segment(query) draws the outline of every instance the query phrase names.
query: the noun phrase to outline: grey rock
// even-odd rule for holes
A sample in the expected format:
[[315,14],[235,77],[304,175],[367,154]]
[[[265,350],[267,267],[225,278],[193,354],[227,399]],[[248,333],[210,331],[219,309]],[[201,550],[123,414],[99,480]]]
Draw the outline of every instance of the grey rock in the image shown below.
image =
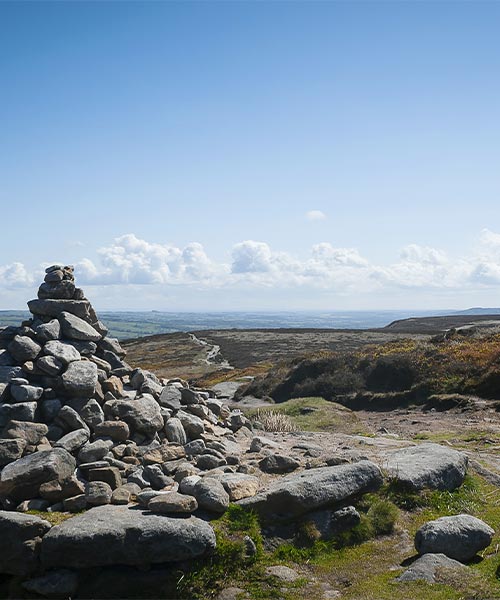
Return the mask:
[[72,476],[76,467],[75,459],[62,448],[37,452],[19,459],[4,467],[0,475],[0,496],[14,499],[19,501],[37,497],[40,484],[54,480],[62,481]]
[[104,413],[114,417],[118,417],[129,425],[132,431],[142,433],[148,437],[152,437],[164,427],[164,423],[159,406],[155,399],[151,395],[147,395],[130,401],[119,399],[106,402],[104,406]]
[[97,366],[93,363],[89,361],[78,361],[69,363],[67,370],[62,376],[64,388],[67,394],[80,397],[92,397],[95,392],[97,384]]
[[96,343],[91,341],[75,340],[66,340],[66,343],[70,345],[79,352],[81,356],[90,356],[94,355],[97,349]]
[[35,386],[29,385],[11,385],[10,392],[12,397],[15,402],[35,402],[40,399],[44,391],[42,387]]
[[112,491],[111,503],[115,505],[127,505],[131,500],[132,493],[129,488],[125,486],[121,486]]
[[73,345],[57,340],[53,340],[46,343],[43,350],[44,354],[52,356],[62,363],[64,365],[70,364],[71,362],[80,361],[81,357],[80,353],[75,348]]
[[399,582],[420,581],[426,581],[430,583],[437,583],[436,575],[442,570],[453,571],[462,571],[468,568],[463,564],[440,553],[428,553],[421,556],[410,565],[408,569],[395,580]]
[[101,407],[98,402],[94,399],[90,399],[82,405],[78,412],[80,416],[86,424],[88,426],[95,431],[98,426],[104,422],[104,413]]
[[111,466],[95,468],[88,470],[88,478],[90,482],[96,481],[103,482],[107,483],[112,490],[116,489],[122,485],[122,480],[120,472],[118,468]]
[[234,502],[246,498],[254,496],[257,492],[259,487],[259,482],[258,478],[251,475],[240,473],[226,473],[221,478],[221,483],[226,491],[229,495],[230,501]]
[[0,467],[7,465],[22,457],[23,452],[26,446],[26,441],[18,439],[0,439]]
[[19,439],[24,441],[26,445],[37,446],[48,433],[48,429],[47,425],[40,423],[36,423],[11,420],[6,426],[3,435],[5,438],[14,439]]
[[177,417],[171,417],[166,421],[165,426],[165,434],[168,441],[177,443],[182,445],[186,445],[187,439],[186,434],[181,422]]
[[126,356],[126,352],[120,344],[118,339],[107,336],[99,341],[99,346],[100,350],[112,352],[119,357],[122,358]]
[[39,567],[39,555],[41,539],[51,528],[50,523],[36,516],[12,512],[0,511],[0,573],[16,575],[25,577],[36,571]]
[[25,336],[16,335],[8,346],[8,351],[18,363],[23,363],[26,361],[33,360],[41,353],[41,346],[29,337]]
[[463,482],[467,471],[468,459],[464,453],[432,443],[426,443],[420,445],[399,450],[390,455],[384,467],[390,476],[402,484],[414,490],[426,488],[451,491],[460,486]]
[[241,506],[254,510],[264,517],[268,518],[287,519],[315,510],[325,507],[334,507],[364,493],[378,489],[383,484],[383,478],[379,467],[374,463],[364,460],[357,463],[312,469],[295,474],[288,475],[273,483],[265,490],[250,498],[246,498],[238,502]]
[[259,462],[259,467],[263,472],[278,474],[288,473],[295,470],[300,466],[300,462],[296,458],[278,454],[272,454],[265,457]]
[[5,349],[0,349],[0,367],[9,367],[14,366],[15,362],[13,356]]
[[31,422],[35,420],[36,411],[38,406],[36,402],[25,402],[23,403],[10,404],[6,403],[0,404],[0,426],[5,424],[10,420],[14,420]]
[[82,447],[89,439],[90,435],[88,429],[77,429],[67,434],[58,440],[54,445],[54,447],[60,447],[64,449],[70,453],[73,453]]
[[101,481],[92,481],[88,482],[85,488],[85,497],[88,505],[93,506],[98,506],[108,504],[111,502],[112,492],[111,486],[105,482]]
[[52,399],[44,400],[39,407],[42,418],[47,422],[53,421],[57,416],[62,406],[62,404],[60,400],[56,398]]
[[199,507],[211,512],[222,513],[226,511],[229,505],[229,496],[221,483],[216,479],[207,477],[199,480],[195,485],[192,493],[197,500]]
[[88,322],[68,312],[62,312],[58,317],[61,327],[64,336],[70,339],[74,339],[84,341],[90,341],[97,342],[101,339],[102,335],[93,328]]
[[53,317],[57,317],[64,311],[75,315],[89,322],[91,321],[90,312],[91,307],[89,302],[85,300],[73,300],[39,299],[28,301],[28,308],[32,314],[37,315]]
[[36,337],[39,342],[43,344],[47,342],[52,340],[56,340],[60,339],[61,333],[61,329],[59,321],[57,319],[53,319],[48,322],[38,325],[35,329]]
[[14,378],[21,376],[23,372],[21,367],[13,366],[6,366],[0,365],[0,383],[8,383]]
[[226,464],[226,460],[223,458],[219,458],[215,456],[208,454],[204,454],[197,457],[196,465],[199,469],[204,470],[210,470]]
[[[45,282],[41,284],[38,290],[38,298],[43,299],[72,299],[75,291],[75,285],[73,281],[69,280],[64,280],[60,281],[55,281]],[[54,276],[48,275],[52,278]]]
[[104,440],[97,440],[82,447],[78,454],[78,459],[79,463],[91,463],[102,460],[106,456],[110,449],[112,445],[112,441]]
[[153,498],[148,502],[148,509],[154,513],[161,514],[188,513],[194,512],[198,507],[198,503],[194,497],[182,494],[173,491]]
[[60,374],[64,367],[63,363],[52,355],[40,357],[37,361],[36,364],[39,369],[49,375],[54,376]]
[[415,547],[420,554],[435,553],[442,553],[449,557],[462,562],[470,560],[479,552],[490,544],[495,532],[491,527],[479,519],[466,514],[442,517],[424,524],[417,532],[415,536]]
[[206,449],[206,445],[203,439],[196,439],[184,445],[184,447],[187,456],[196,456],[202,454]]
[[172,486],[174,484],[174,480],[170,477],[164,474],[159,464],[155,464],[153,465],[149,465],[144,468],[144,473],[145,477],[149,480],[153,489],[160,490],[168,486]]
[[174,410],[179,410],[181,407],[181,390],[176,386],[168,385],[163,388],[161,393],[159,397],[159,404],[164,407]]
[[87,507],[87,500],[85,494],[79,494],[69,498],[64,499],[63,504],[64,510],[70,512],[74,513],[84,511]]
[[285,583],[292,583],[299,579],[300,575],[294,570],[286,566],[282,565],[268,566],[265,571],[267,575],[274,577]]
[[87,429],[87,425],[79,415],[77,411],[65,404],[59,411],[56,420],[58,425],[59,424],[67,431],[71,431],[81,429]]
[[22,587],[28,591],[50,599],[65,599],[74,597],[77,591],[78,585],[78,575],[76,572],[64,569],[57,569],[49,572],[41,576],[22,582]]
[[194,517],[181,519],[147,513],[125,507],[109,505],[92,509],[53,528],[43,539],[41,557],[44,567],[67,567],[82,568],[117,564],[126,565],[144,565],[187,560],[201,556],[213,551],[215,547],[215,536],[210,524]]
[[181,410],[175,415],[180,420],[188,438],[188,439],[193,440],[199,438],[204,433],[205,427],[203,420],[196,416]]
[[183,405],[198,404],[202,401],[202,397],[195,391],[189,388],[181,387],[183,388],[179,388],[181,393],[181,402]]

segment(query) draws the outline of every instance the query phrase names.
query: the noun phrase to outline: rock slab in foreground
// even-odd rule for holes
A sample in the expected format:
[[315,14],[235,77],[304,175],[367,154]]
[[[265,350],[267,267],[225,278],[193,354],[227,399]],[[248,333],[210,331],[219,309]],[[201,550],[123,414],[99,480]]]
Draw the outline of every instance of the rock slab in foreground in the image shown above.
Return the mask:
[[435,554],[431,553],[427,553],[415,560],[405,572],[395,580],[399,582],[420,581],[426,581],[430,583],[436,583],[436,577],[440,571],[446,570],[459,571],[467,568],[465,565],[440,553]]
[[237,503],[242,506],[257,511],[261,516],[285,519],[303,514],[322,507],[333,506],[346,501],[358,495],[378,489],[383,484],[383,478],[379,467],[371,461],[360,461],[359,463],[318,468],[287,476],[281,479],[262,492],[250,498],[246,498]]
[[39,565],[38,560],[41,538],[50,530],[51,526],[48,522],[36,516],[8,511],[0,511],[0,573],[24,576],[28,575],[37,570]]
[[389,457],[385,467],[389,475],[402,484],[414,490],[419,490],[426,488],[451,491],[459,487],[463,482],[467,471],[468,459],[464,453],[433,443],[427,443],[412,447],[406,448],[393,453]]
[[495,532],[491,527],[478,518],[465,514],[442,517],[424,524],[417,532],[415,536],[415,547],[420,554],[433,553],[440,553],[459,561],[469,561],[480,551],[489,546]]
[[110,505],[94,508],[55,527],[43,537],[41,558],[44,568],[55,567],[84,568],[111,565],[144,565],[191,559],[212,552],[215,548],[216,543],[214,531],[208,523],[195,517],[183,518],[172,518],[148,513],[138,509]]

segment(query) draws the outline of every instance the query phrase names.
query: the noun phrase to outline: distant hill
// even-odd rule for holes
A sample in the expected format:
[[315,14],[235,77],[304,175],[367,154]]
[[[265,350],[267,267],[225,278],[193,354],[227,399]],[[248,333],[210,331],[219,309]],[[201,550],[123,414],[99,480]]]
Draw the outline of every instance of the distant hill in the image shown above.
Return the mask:
[[500,308],[492,308],[474,307],[461,311],[457,311],[452,314],[461,315],[500,315]]

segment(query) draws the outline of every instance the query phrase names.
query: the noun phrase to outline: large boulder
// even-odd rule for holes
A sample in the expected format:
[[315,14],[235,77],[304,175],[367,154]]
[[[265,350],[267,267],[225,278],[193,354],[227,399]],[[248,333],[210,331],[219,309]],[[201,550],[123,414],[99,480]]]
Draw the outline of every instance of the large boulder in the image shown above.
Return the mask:
[[36,571],[39,566],[39,555],[41,538],[50,530],[51,526],[48,522],[36,516],[8,511],[0,511],[0,573],[13,575],[26,576]]
[[422,581],[426,581],[429,583],[436,583],[438,574],[444,570],[458,572],[468,568],[465,565],[440,553],[435,554],[428,553],[421,556],[410,565],[406,571],[397,578],[397,582]]
[[43,538],[41,557],[43,566],[47,568],[58,567],[83,568],[111,565],[145,565],[187,560],[212,552],[216,543],[212,527],[206,522],[194,517],[184,518],[171,518],[121,506],[108,505],[94,508],[55,527]]
[[53,317],[57,317],[64,311],[73,314],[86,321],[91,323],[91,308],[90,303],[86,300],[44,299],[35,299],[28,302],[28,308],[32,314],[37,315]]
[[470,560],[481,550],[485,548],[490,544],[495,532],[491,527],[478,518],[465,514],[442,517],[424,524],[415,534],[415,547],[420,554],[433,553],[440,553],[462,562]]
[[149,437],[153,437],[155,433],[163,428],[164,423],[159,404],[151,395],[147,394],[141,397],[131,400],[120,399],[118,400],[111,400],[105,403],[104,408],[105,414],[114,417],[118,417],[129,425],[132,430],[143,434]]
[[46,482],[55,480],[62,481],[71,477],[76,467],[76,461],[68,452],[61,448],[56,448],[51,450],[39,451],[19,459],[7,465],[0,474],[0,497],[8,497],[19,501],[37,497],[40,485]]
[[95,392],[96,385],[98,380],[97,365],[89,361],[76,361],[70,363],[66,371],[62,376],[63,383],[66,394],[70,396],[85,397],[92,397]]
[[338,505],[364,493],[378,489],[383,483],[382,473],[377,465],[370,461],[365,460],[356,463],[312,469],[299,473],[286,476],[272,484],[265,490],[254,496],[237,502],[242,506],[256,511],[265,518],[275,518],[288,519],[324,507]]
[[433,443],[427,443],[412,447],[405,448],[392,453],[384,466],[388,474],[398,482],[413,490],[419,490],[426,488],[451,491],[459,487],[463,482],[467,471],[468,459],[464,453]]

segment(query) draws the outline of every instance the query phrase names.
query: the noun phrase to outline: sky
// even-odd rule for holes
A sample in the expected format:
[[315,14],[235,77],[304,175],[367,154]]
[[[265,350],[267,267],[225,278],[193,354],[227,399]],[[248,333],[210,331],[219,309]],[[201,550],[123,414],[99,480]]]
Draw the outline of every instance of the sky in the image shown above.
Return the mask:
[[500,2],[258,1],[250,2],[43,2],[30,2],[0,2],[0,309],[24,308],[42,280],[44,267],[58,262],[75,265],[77,281],[99,310],[267,310],[450,309],[500,305]]

